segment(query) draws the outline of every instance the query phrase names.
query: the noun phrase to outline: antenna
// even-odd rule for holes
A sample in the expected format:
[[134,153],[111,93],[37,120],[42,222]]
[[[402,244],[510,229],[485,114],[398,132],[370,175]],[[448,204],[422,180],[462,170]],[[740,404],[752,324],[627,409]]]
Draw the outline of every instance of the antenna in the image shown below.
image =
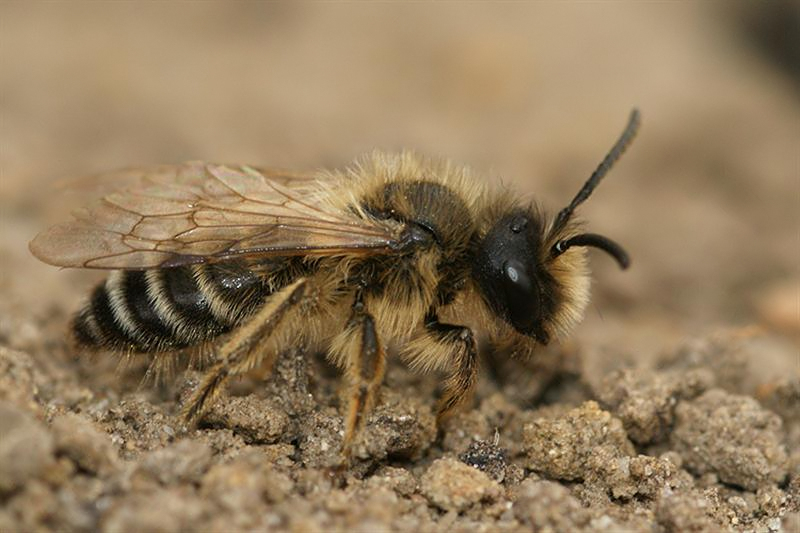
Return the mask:
[[568,206],[561,210],[556,217],[550,234],[554,235],[564,227],[571,217],[575,209],[589,197],[601,180],[609,171],[631,143],[638,131],[641,119],[638,109],[634,108],[631,112],[626,127],[617,141]]

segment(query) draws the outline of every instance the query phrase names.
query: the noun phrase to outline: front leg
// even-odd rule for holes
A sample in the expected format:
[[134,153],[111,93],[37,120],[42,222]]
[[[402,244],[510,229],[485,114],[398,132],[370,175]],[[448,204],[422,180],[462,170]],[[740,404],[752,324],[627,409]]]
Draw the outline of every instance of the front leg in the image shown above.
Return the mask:
[[443,393],[437,405],[437,422],[439,423],[453,413],[470,399],[477,383],[478,369],[478,352],[473,333],[469,327],[440,323],[436,312],[431,312],[426,316],[424,333],[410,342],[404,352],[404,356],[412,367],[425,371],[432,370],[450,370],[444,384]]

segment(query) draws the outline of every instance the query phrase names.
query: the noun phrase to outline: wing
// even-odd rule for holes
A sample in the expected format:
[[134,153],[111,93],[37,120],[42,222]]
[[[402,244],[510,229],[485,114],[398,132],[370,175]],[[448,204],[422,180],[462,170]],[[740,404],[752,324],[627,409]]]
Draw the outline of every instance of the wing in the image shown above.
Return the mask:
[[108,194],[91,206],[73,213],[75,220],[54,226],[40,234],[30,244],[31,252],[42,261],[56,266],[110,269],[144,269],[216,261],[243,256],[334,255],[344,253],[387,253],[399,245],[399,229],[387,222],[370,220],[335,209],[324,199],[327,188],[311,176],[272,170],[191,162],[182,165],[157,167],[117,173],[107,176],[108,180],[122,184],[122,188]]

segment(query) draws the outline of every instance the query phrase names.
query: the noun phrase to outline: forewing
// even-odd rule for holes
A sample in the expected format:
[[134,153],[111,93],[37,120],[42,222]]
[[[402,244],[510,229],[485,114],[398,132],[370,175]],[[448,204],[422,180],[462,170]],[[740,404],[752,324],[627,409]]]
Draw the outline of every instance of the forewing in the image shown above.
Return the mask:
[[183,165],[158,167],[115,173],[112,178],[123,186],[108,194],[100,201],[74,213],[75,220],[54,226],[37,236],[30,245],[33,255],[50,264],[65,267],[116,269],[144,269],[223,260],[234,257],[305,255],[330,255],[355,252],[374,253],[388,252],[397,246],[397,229],[385,222],[369,220],[333,209],[324,199],[325,188],[311,176],[272,170],[191,162]]

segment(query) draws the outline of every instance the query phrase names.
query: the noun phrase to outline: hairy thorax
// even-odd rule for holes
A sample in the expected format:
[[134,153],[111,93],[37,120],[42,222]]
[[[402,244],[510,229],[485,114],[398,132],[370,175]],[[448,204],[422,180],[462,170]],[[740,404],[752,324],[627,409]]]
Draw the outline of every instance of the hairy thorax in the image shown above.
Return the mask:
[[423,179],[409,179],[380,184],[363,197],[361,206],[368,216],[401,224],[408,238],[405,251],[397,256],[366,261],[362,267],[363,282],[367,288],[366,304],[375,314],[379,331],[390,337],[407,337],[423,319],[430,309],[450,302],[465,285],[469,270],[471,244],[475,231],[474,221],[464,200],[445,184]]

